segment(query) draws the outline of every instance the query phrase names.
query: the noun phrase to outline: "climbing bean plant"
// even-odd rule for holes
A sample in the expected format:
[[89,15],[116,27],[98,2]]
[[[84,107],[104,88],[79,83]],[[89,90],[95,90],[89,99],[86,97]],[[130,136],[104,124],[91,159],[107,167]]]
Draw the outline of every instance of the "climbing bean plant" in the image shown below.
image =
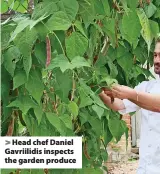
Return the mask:
[[[73,173],[98,174],[107,169],[102,163],[108,160],[107,150],[107,146],[110,141],[114,139],[118,142],[124,133],[128,138],[128,129],[125,123],[119,114],[112,111],[101,101],[98,94],[101,92],[102,87],[110,87],[113,83],[117,83],[133,87],[142,81],[147,80],[153,75],[148,70],[152,65],[153,52],[155,40],[159,33],[160,15],[160,0],[69,0],[34,0],[33,9],[28,12],[28,1],[2,0],[2,13],[12,10],[16,13],[5,21],[2,21],[1,55],[1,101],[2,110],[1,125],[2,129],[1,132],[2,136],[78,136],[83,136],[83,169],[79,170],[21,170],[22,174],[31,173],[35,174],[46,173]],[[20,170],[2,170],[2,174],[20,172]]]

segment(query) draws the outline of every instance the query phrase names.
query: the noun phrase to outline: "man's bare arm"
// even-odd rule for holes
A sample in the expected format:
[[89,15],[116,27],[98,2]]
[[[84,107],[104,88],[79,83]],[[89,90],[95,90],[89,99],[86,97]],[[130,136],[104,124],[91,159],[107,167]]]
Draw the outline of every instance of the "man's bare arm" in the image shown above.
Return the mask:
[[155,112],[159,112],[159,109],[155,108],[155,107],[144,104],[141,103],[135,100],[129,100],[139,106],[141,108],[151,111]]
[[[117,98],[115,98],[113,103],[111,102],[111,98],[108,96],[103,92],[99,94],[100,97],[103,102],[110,108],[115,111],[117,111],[125,109],[125,106],[122,100]],[[152,106],[150,102],[145,102],[145,104],[139,101],[137,101],[133,99],[129,99],[129,100],[137,105],[142,108],[148,110],[155,112],[160,112],[160,106],[159,108],[154,106]],[[141,99],[140,97],[139,99]]]
[[[137,98],[137,93],[134,97],[134,95],[129,98],[130,101],[136,104],[142,108],[156,112],[160,112],[160,95],[145,93],[147,92],[138,92],[138,96]],[[137,100],[138,99],[138,102]]]

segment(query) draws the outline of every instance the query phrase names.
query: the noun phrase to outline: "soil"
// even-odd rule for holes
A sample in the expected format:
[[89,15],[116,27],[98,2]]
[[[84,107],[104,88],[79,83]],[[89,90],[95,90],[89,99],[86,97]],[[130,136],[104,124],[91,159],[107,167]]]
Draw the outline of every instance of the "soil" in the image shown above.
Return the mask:
[[108,174],[136,174],[136,171],[138,167],[138,160],[134,160],[136,161],[129,161],[121,163],[114,163],[110,164],[109,170]]

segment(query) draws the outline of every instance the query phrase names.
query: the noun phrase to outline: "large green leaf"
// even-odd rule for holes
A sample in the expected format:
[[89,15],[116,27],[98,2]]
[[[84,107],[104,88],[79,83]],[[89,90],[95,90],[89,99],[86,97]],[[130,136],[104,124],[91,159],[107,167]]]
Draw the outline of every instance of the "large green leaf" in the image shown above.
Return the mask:
[[77,29],[87,38],[85,31],[81,22],[77,20],[76,20],[74,24]]
[[65,135],[64,123],[62,122],[58,115],[57,115],[53,113],[46,113],[46,116],[49,121],[58,131],[58,133],[59,131],[61,135]]
[[71,114],[75,117],[77,117],[79,110],[79,109],[76,103],[72,101],[68,104],[68,108]]
[[47,69],[52,69],[60,67],[58,68],[60,68],[62,72],[64,72],[68,69],[72,69],[71,70],[75,68],[86,67],[90,67],[89,63],[82,57],[78,56],[74,58],[71,62],[68,61],[66,56],[62,55],[58,55],[57,57],[53,59],[51,63],[48,67]]
[[27,128],[30,135],[31,136],[38,136],[39,134],[38,126],[37,121],[34,116],[35,115],[31,115],[33,114],[29,112],[26,114],[23,113],[22,117],[23,115],[23,119],[25,123]]
[[41,2],[36,5],[34,10],[32,16],[33,19],[37,19],[45,14],[46,15],[50,15],[56,12],[57,10],[58,12],[58,8],[56,2],[58,0],[53,0],[51,1],[47,1]]
[[[132,46],[133,44],[133,46],[135,49],[138,43],[138,39],[140,35],[141,27],[140,22],[137,15],[135,11],[131,11],[133,12],[129,12],[128,14],[124,14],[122,20],[122,28],[124,35],[123,34],[124,39],[126,39]],[[127,26],[132,26],[132,30],[131,31],[130,27]]]
[[135,9],[138,5],[138,0],[133,0],[135,1],[131,0],[126,0],[128,5],[131,9]]
[[119,141],[121,137],[125,132],[127,128],[125,122],[123,120],[109,119],[108,122],[109,129],[113,136],[116,138],[117,142]]
[[53,59],[47,69],[52,69],[60,67],[58,68],[60,68],[62,72],[66,71],[68,69],[72,69],[72,67],[69,61],[68,61],[66,56],[62,55],[58,55],[57,57]]
[[1,3],[1,13],[4,13],[8,11],[8,3],[4,0],[2,0]]
[[84,57],[77,56],[75,57],[74,57],[72,61],[71,62],[71,63],[74,69],[75,68],[86,67],[90,67],[90,65]]
[[159,27],[158,23],[152,20],[149,20],[149,21],[151,32],[153,38],[157,38],[159,31]]
[[93,22],[94,19],[96,15],[94,3],[92,0],[86,0],[88,1],[84,0],[78,0],[79,6],[79,12],[81,15],[84,23],[86,27],[87,28],[91,22]]
[[[109,0],[101,0],[102,2],[105,14],[108,16],[110,15],[110,7],[108,1]],[[100,3],[101,3],[101,2],[100,1]]]
[[79,90],[80,99],[80,103],[79,108],[85,107],[90,105],[94,102],[93,101],[90,97],[90,96],[86,94],[83,88],[79,87],[78,92]]
[[30,30],[28,29],[30,28],[26,28],[24,32],[19,33],[14,41],[16,45],[19,49],[23,56],[24,56],[23,59],[24,70],[26,71],[27,77],[28,77],[32,64],[32,59],[31,55],[32,51],[32,48],[37,38],[37,33],[35,29],[34,28]]
[[11,47],[5,52],[4,57],[4,65],[6,69],[10,74],[12,76],[14,76],[14,72],[16,67],[16,63],[17,63],[20,57],[20,52],[19,50],[16,46],[12,46],[14,47]]
[[13,78],[13,89],[15,89],[22,85],[27,81],[27,77],[25,71],[23,70],[19,71],[16,71],[16,72]]
[[38,60],[42,65],[44,67],[45,67],[46,61],[46,56],[47,58],[46,53],[45,49],[46,51],[46,47],[45,43],[41,42],[43,43],[36,44],[34,49],[35,53],[35,55]]
[[115,27],[116,23],[114,18],[109,18],[111,19],[104,19],[103,22],[103,27],[102,28],[103,30],[109,38],[114,48],[116,45],[116,38]]
[[65,12],[70,21],[73,21],[75,18],[77,14],[79,6],[77,0],[60,0],[58,3],[58,5],[61,11]]
[[26,114],[29,109],[32,108],[37,107],[37,106],[34,102],[28,95],[23,95],[25,96],[20,96],[15,100],[11,102],[8,106],[9,107],[16,107],[20,109],[23,113],[24,114]]
[[155,5],[152,3],[148,4],[150,5],[146,5],[144,9],[146,14],[148,18],[152,17],[155,13],[157,9]]
[[67,55],[71,60],[76,56],[83,56],[86,50],[88,45],[88,41],[84,36],[77,32],[73,32],[68,38],[67,36],[65,43],[66,41],[66,49]]
[[29,92],[35,99],[39,104],[43,93],[44,87],[43,82],[41,78],[36,70],[32,70],[29,75],[29,77],[27,83],[25,85],[26,88]]
[[13,25],[2,25],[1,29],[1,33],[2,31],[3,35],[1,35],[1,48],[2,50],[6,48],[7,47],[9,43],[10,37],[11,32],[14,30],[15,26]]
[[69,101],[68,96],[69,96],[69,92],[72,88],[72,74],[71,74],[67,72],[62,73],[59,69],[59,72],[57,68],[55,75],[55,81],[54,85],[55,93],[59,96],[62,101],[67,103]]
[[107,144],[108,146],[108,143],[112,140],[113,136],[111,133],[111,132],[108,126],[108,121],[105,117],[103,124],[103,131],[102,135],[106,146]]
[[152,39],[152,35],[151,33],[149,21],[143,9],[137,9],[137,13],[142,27],[142,35],[148,46],[148,55],[150,50],[150,49],[152,41],[153,37]]
[[38,124],[40,124],[43,114],[43,111],[42,106],[38,106],[34,108],[34,112],[38,121]]
[[71,21],[66,14],[66,13],[63,12],[63,11],[59,11],[57,12],[49,18],[49,19],[46,24],[47,27],[50,31],[55,30],[66,30],[70,27],[72,23]]
[[133,61],[133,55],[129,53],[126,54],[119,58],[117,60],[119,64],[125,71],[125,72],[129,72],[130,71],[132,67],[134,62]]
[[99,118],[100,120],[104,112],[104,109],[97,105],[93,105],[92,108],[97,114]]
[[64,123],[66,127],[72,130],[73,126],[72,128],[72,121],[71,116],[70,116],[66,114],[65,114],[63,115],[62,115],[59,117],[63,123]]

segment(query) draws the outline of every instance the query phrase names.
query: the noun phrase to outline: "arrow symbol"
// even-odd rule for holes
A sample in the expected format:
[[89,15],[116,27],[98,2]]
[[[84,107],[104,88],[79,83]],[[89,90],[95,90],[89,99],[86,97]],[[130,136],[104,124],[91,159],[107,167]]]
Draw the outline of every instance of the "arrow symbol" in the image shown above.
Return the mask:
[[5,141],[5,145],[7,145],[11,143],[10,141],[6,140]]

